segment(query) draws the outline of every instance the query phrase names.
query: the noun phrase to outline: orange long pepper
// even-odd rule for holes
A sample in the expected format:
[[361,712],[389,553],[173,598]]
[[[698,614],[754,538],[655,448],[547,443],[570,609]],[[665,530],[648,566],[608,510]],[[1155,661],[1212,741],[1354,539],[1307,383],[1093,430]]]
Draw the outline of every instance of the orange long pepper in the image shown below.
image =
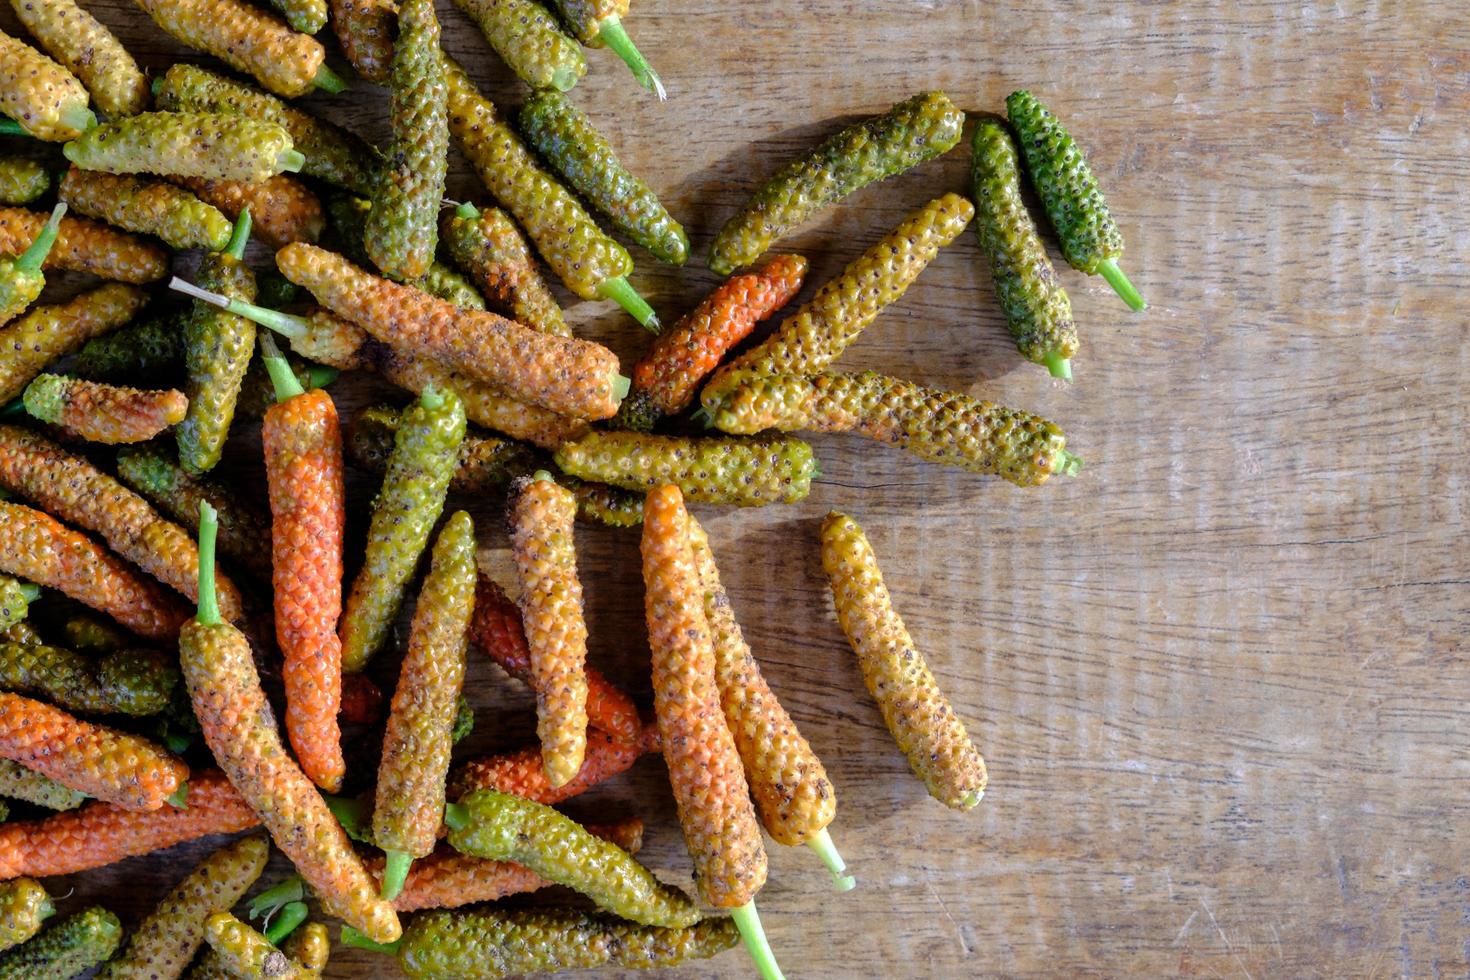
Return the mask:
[[465,762],[450,773],[447,796],[453,801],[479,789],[493,789],[549,805],[569,799],[626,770],[646,751],[652,750],[645,739],[635,742],[618,740],[598,730],[589,733],[582,767],[571,781],[559,787],[553,787],[543,768],[540,745],[536,744],[505,754]]

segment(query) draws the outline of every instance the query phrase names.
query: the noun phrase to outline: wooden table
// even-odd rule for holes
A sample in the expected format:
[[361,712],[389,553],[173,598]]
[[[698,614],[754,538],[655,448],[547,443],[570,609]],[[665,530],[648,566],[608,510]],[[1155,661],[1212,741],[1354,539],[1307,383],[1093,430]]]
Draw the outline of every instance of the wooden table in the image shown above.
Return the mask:
[[[1125,265],[1154,305],[1132,316],[1101,282],[1063,270],[1085,342],[1070,387],[1019,360],[1007,336],[972,235],[962,236],[842,362],[966,390],[1055,418],[1088,464],[1080,477],[1029,490],[925,464],[854,438],[815,437],[825,475],[806,503],[747,512],[702,508],[736,608],[772,684],[827,764],[842,802],[833,831],[861,885],[839,897],[808,853],[771,846],[771,879],[759,900],[770,939],[791,977],[1030,975],[1463,975],[1470,966],[1470,752],[1462,639],[1470,623],[1463,541],[1469,473],[1459,438],[1470,422],[1464,289],[1469,278],[1470,13],[1461,3],[1131,3],[907,2],[701,3],[643,0],[626,22],[672,93],[664,106],[643,95],[611,53],[597,51],[574,97],[687,226],[700,256],[717,228],[766,175],[817,138],[923,88],[941,87],[966,109],[994,111],[1019,86],[1038,91],[1082,139],[1130,245]],[[834,619],[815,541],[818,521],[832,507],[865,522],[908,624],[990,762],[991,788],[977,811],[954,815],[927,797],[886,734]],[[962,152],[860,193],[780,243],[812,259],[806,295],[925,199],[967,186],[968,153]],[[647,697],[637,533],[579,531],[595,662]],[[689,882],[661,763],[650,757],[625,778],[568,808],[580,816],[636,813],[650,824],[645,860],[670,881]],[[209,847],[203,843],[57,883],[137,917]],[[477,658],[470,684],[482,718],[473,751],[520,744],[532,735],[528,698]],[[699,266],[670,271],[639,251],[635,281],[667,319],[679,315],[716,281]],[[461,14],[441,3],[447,46],[508,107],[522,94]],[[181,51],[123,0],[89,3],[156,72]],[[609,305],[579,304],[573,314],[581,330],[633,360],[649,340]],[[383,93],[365,84],[346,96],[305,100],[378,139],[385,130]],[[485,559],[507,583],[506,541],[493,503],[474,501]],[[340,953],[333,976],[391,974],[385,959]],[[349,378],[332,389],[347,413],[387,390]],[[683,976],[751,977],[736,951]],[[484,198],[456,154],[450,196]]]

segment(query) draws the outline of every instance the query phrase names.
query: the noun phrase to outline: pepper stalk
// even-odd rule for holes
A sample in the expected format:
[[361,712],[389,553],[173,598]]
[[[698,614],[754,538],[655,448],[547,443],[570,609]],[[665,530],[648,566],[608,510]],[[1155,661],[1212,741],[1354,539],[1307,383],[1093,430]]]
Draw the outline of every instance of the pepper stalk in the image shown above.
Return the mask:
[[667,93],[658,75],[638,49],[622,25],[619,16],[610,15],[598,23],[598,37],[625,62],[643,88],[656,95],[661,102],[667,100]]

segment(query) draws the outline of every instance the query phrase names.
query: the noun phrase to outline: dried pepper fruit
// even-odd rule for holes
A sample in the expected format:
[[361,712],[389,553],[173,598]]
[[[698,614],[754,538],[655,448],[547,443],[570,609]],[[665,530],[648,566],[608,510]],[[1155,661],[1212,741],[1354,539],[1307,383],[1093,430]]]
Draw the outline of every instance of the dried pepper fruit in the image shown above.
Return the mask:
[[[361,266],[374,263],[366,247],[366,234],[367,220],[373,205],[369,200],[354,195],[338,194],[332,196],[328,204],[333,230],[342,253]],[[437,259],[432,259],[426,272],[421,276],[411,280],[410,284],[432,295],[465,309],[486,310],[486,304],[470,280]]]
[[57,923],[35,938],[0,955],[0,980],[68,980],[104,962],[113,955],[122,938],[122,927],[116,916],[105,908],[93,907]]
[[0,951],[8,950],[28,940],[38,932],[46,919],[54,915],[55,909],[50,897],[43,887],[33,879],[22,878],[0,884]]
[[320,923],[309,923],[299,929],[292,932],[281,945],[282,952],[293,962],[304,969],[303,977],[320,977],[329,962],[331,947],[331,940],[326,926]]
[[313,785],[287,754],[275,726],[274,715],[260,685],[249,643],[244,635],[221,620],[215,599],[213,558],[216,526],[214,510],[206,503],[201,505],[199,614],[182,628],[179,646],[182,671],[207,742],[215,758],[328,910],[379,941],[393,941],[401,931],[392,907],[375,897],[373,886],[347,838]]
[[252,76],[271,93],[291,99],[304,94],[315,86],[331,93],[345,90],[346,84],[324,64],[325,50],[313,37],[293,31],[274,15],[242,0],[135,0],[163,31],[188,46],[215,56],[234,69]]
[[319,32],[326,26],[328,17],[327,0],[270,0],[270,4],[282,14],[293,29],[307,35],[313,35]]
[[63,623],[62,638],[67,647],[81,653],[96,655],[110,654],[128,647],[133,641],[126,631],[101,619],[85,614],[79,614],[69,618]]
[[752,958],[766,978],[781,976],[762,929],[753,899],[767,878],[767,859],[741,760],[721,708],[710,628],[705,616],[702,588],[691,548],[688,514],[677,486],[664,486],[651,491],[646,498],[642,542],[646,618],[652,658],[652,677],[657,725],[687,849],[695,866],[695,882],[704,903],[731,910]]
[[0,688],[40,696],[64,710],[86,714],[116,714],[147,716],[164,710],[179,679],[178,672],[167,656],[152,650],[123,649],[98,657],[90,657],[59,647],[0,643]]
[[432,0],[399,0],[398,32],[390,75],[390,113],[392,140],[379,173],[375,197],[366,224],[365,246],[374,264],[391,279],[402,281],[422,277],[428,270],[437,246],[438,214],[447,172],[447,94],[439,42],[440,30]]
[[207,501],[218,511],[218,548],[223,555],[239,563],[261,580],[271,581],[271,517],[233,489],[218,481],[188,474],[172,455],[158,446],[140,446],[122,449],[117,456],[117,475],[122,482],[140,493],[192,533],[197,533],[200,501]]
[[440,240],[457,266],[472,276],[479,289],[515,321],[545,333],[568,337],[572,335],[560,308],[538,271],[528,245],[510,217],[496,207],[483,210],[464,202],[442,216]]
[[44,195],[51,185],[50,174],[44,166],[36,161],[23,157],[4,155],[0,157],[0,204],[9,205],[27,204]]
[[448,796],[455,801],[476,790],[493,789],[550,805],[569,799],[604,781],[625,771],[647,750],[641,740],[634,742],[617,739],[603,732],[589,732],[583,766],[576,778],[560,787],[552,787],[544,771],[539,744],[501,755],[467,761],[452,771],[448,783]]
[[958,392],[927,387],[866,371],[858,375],[832,374],[748,378],[732,393],[712,421],[725,432],[748,433],[769,429],[850,432],[903,449],[922,459],[1001,477],[1018,486],[1037,486],[1055,474],[1076,475],[1083,461],[1065,449],[1066,438],[1056,425],[1031,413],[1011,409]]
[[73,0],[11,0],[11,6],[19,19],[45,50],[60,62],[81,81],[101,110],[111,117],[135,114],[146,108],[149,94],[147,81],[137,64],[120,42],[105,26]]
[[382,342],[419,356],[430,356],[464,374],[554,411],[578,418],[598,419],[612,416],[628,382],[618,374],[617,357],[605,347],[591,342],[539,333],[493,313],[463,310],[414,288],[371,275],[332,252],[298,242],[276,252],[277,266],[286,277],[309,291],[332,312],[357,324]]
[[157,980],[181,976],[204,941],[206,917],[213,911],[228,909],[237,903],[263,872],[269,855],[269,840],[262,835],[254,835],[231,843],[210,854],[164,896],[158,905],[134,931],[123,953],[105,965],[98,975],[99,980]]
[[218,209],[186,190],[167,182],[128,175],[120,175],[70,167],[59,186],[58,194],[76,213],[101,220],[127,231],[157,236],[173,249],[201,248],[218,250],[225,247],[230,237],[230,220]]
[[[498,437],[467,433],[460,447],[456,469],[449,486],[451,491],[481,493],[504,488],[515,476],[535,468],[536,454],[524,445]],[[349,430],[347,445],[349,456],[361,467],[375,473],[385,472],[400,421],[400,410],[386,406],[376,406],[364,410],[355,417]]]
[[534,89],[554,88],[560,91],[569,91],[586,72],[587,66],[580,46],[562,30],[554,15],[535,0],[455,0],[456,5],[477,25],[488,43],[512,71]]
[[515,217],[542,256],[570,290],[583,299],[611,298],[644,326],[657,332],[659,320],[626,279],[634,264],[624,248],[601,231],[573,195],[543,169],[509,125],[497,117],[494,105],[479,92],[459,64],[445,55],[450,132],[491,194]]
[[507,517],[514,560],[521,587],[520,610],[529,653],[530,674],[537,705],[537,733],[543,749],[543,767],[553,787],[563,786],[574,778],[582,766],[586,745],[588,683],[585,672],[587,629],[583,614],[582,588],[577,572],[573,527],[576,514],[576,499],[541,470],[533,478],[519,477],[511,487]]
[[652,349],[634,366],[632,392],[621,404],[616,422],[623,428],[649,432],[661,417],[681,413],[693,402],[699,382],[717,367],[726,354],[751,333],[757,323],[769,317],[798,294],[807,269],[807,259],[796,255],[777,255],[758,270],[729,279],[708,296],[696,308],[658,336]]
[[343,647],[343,671],[360,672],[381,647],[401,604],[403,590],[417,565],[433,527],[441,513],[465,428],[465,415],[457,398],[430,389],[403,416],[383,483],[374,504],[364,562],[347,599],[339,629]]
[[828,282],[772,335],[719,370],[700,395],[704,410],[712,415],[720,406],[722,398],[745,375],[806,374],[823,370],[842,353],[887,306],[898,300],[943,246],[957,238],[975,212],[970,202],[955,194],[947,194],[908,214],[898,227],[846,266],[839,276]]
[[297,179],[281,174],[259,182],[247,182],[179,177],[178,182],[231,220],[237,220],[247,209],[251,215],[254,235],[271,248],[278,248],[295,241],[316,242],[324,230],[326,222],[325,213],[320,201],[308,187]]
[[362,193],[372,193],[373,186],[371,172],[375,153],[368,145],[351,133],[305,112],[249,85],[192,65],[175,64],[154,84],[156,105],[160,110],[180,112],[207,112],[243,116],[280,125],[290,134],[294,148],[305,157],[300,173]]
[[[167,274],[169,266],[168,252],[160,245],[86,219],[62,218],[55,243],[42,268],[85,272],[117,282],[144,284],[159,280]],[[0,254],[18,254],[30,244],[48,220],[46,214],[22,209],[0,208]]]
[[922,93],[894,106],[885,113],[839,131],[805,155],[790,162],[766,182],[736,215],[729,219],[714,239],[708,265],[716,274],[725,275],[756,260],[783,233],[860,188],[895,175],[949,151],[960,141],[964,115],[941,91]]
[[67,209],[65,202],[56,205],[49,218],[26,249],[14,258],[0,257],[0,325],[5,324],[22,313],[40,296],[45,284],[45,277],[41,270],[47,256],[54,246],[61,221]]
[[261,431],[272,515],[273,593],[277,642],[284,659],[282,674],[286,689],[286,730],[303,772],[317,785],[333,793],[340,788],[345,769],[338,724],[341,695],[341,644],[334,629],[342,609],[343,541],[346,517],[342,441],[335,405],[325,391],[304,392],[267,334],[261,337],[265,362],[275,381],[278,401],[266,414]]
[[[35,433],[17,427],[0,425],[0,484],[38,503],[55,516],[100,535],[117,554],[131,561],[162,582],[193,598],[197,577],[198,556],[192,540],[181,528],[161,517],[147,502],[81,457],[72,454]],[[221,606],[232,618],[240,618],[243,606],[238,589],[222,576],[220,580]],[[150,636],[125,621],[119,620],[142,635]]]
[[128,322],[147,301],[147,295],[133,286],[111,283],[81,294],[66,303],[37,307],[0,330],[0,346],[8,355],[0,365],[0,402],[7,402],[19,396],[33,378],[54,361],[70,353],[91,338],[108,332]]
[[63,153],[70,162],[83,169],[113,173],[140,173],[252,182],[262,181],[281,172],[300,170],[305,157],[294,149],[289,133],[278,125],[233,115],[185,112],[148,112],[102,124],[63,145]]
[[361,942],[355,935],[344,931],[343,941],[349,945],[397,954],[400,967],[414,980],[451,977],[461,980],[488,980],[529,974],[609,966],[637,969],[672,967],[709,958],[737,944],[739,932],[730,918],[710,918],[682,930],[635,925],[611,917],[570,910],[490,909],[467,912],[429,912],[413,920],[400,943],[389,946]]
[[69,874],[106,865],[131,857],[150,853],[211,834],[232,833],[258,825],[258,819],[220,771],[213,770],[191,774],[186,808],[166,807],[146,814],[95,801],[77,810],[52,815],[42,819],[0,825],[0,880],[19,876],[46,877]]
[[412,285],[457,307],[470,310],[483,311],[487,309],[485,301],[470,281],[460,273],[436,260],[430,264],[428,271],[421,277],[413,281]]
[[767,436],[744,440],[713,437],[662,436],[630,431],[591,431],[579,439],[562,445],[553,456],[558,466],[577,477],[645,491],[664,484],[676,484],[690,501],[751,506],[802,501],[809,493],[812,479],[818,474],[818,463],[809,444],[789,437]]
[[364,79],[377,84],[388,81],[393,50],[393,35],[396,22],[396,7],[393,0],[330,0],[330,20],[343,52],[354,69]]
[[839,621],[855,653],[867,687],[882,712],[885,724],[932,797],[954,809],[967,810],[979,803],[987,783],[986,766],[894,608],[874,553],[861,527],[849,516],[833,511],[823,522],[821,536],[823,565],[830,582]]
[[219,958],[220,963],[230,975],[248,978],[274,978],[278,980],[301,980],[306,974],[299,965],[294,963],[266,937],[226,911],[218,911],[209,915],[205,922],[205,939]]
[[86,795],[133,810],[156,811],[184,787],[190,771],[184,763],[145,739],[77,719],[57,708],[8,692],[0,692],[0,756],[16,761]]
[[728,729],[734,738],[762,824],[776,842],[790,846],[806,844],[827,864],[838,891],[850,890],[855,884],[826,830],[836,814],[836,796],[822,764],[767,684],[736,620],[704,528],[692,517],[688,518],[692,553],[703,593],[705,615],[712,637],[716,682]]
[[433,852],[441,822],[457,702],[464,679],[468,625],[473,606],[476,571],[474,526],[468,514],[461,510],[452,515],[433,546],[429,571],[418,596],[407,653],[403,661],[385,732],[373,816],[373,837],[386,856],[381,893],[390,902],[399,895],[413,860]]
[[173,389],[152,391],[120,387],[43,372],[28,385],[23,395],[26,412],[40,421],[57,425],[73,436],[89,441],[110,444],[143,442],[185,419],[188,402],[183,393]]
[[87,799],[86,794],[69,788],[43,775],[8,759],[0,759],[0,796],[22,800],[49,809],[60,811],[75,809]]
[[[236,402],[236,417],[243,420],[263,419],[265,414],[276,402],[274,387],[262,358],[253,358],[246,370]],[[336,380],[342,373],[338,369],[308,362],[292,354],[282,354],[289,372],[303,390],[312,391],[325,388]]]
[[185,348],[177,309],[154,315],[147,315],[119,329],[87,341],[76,354],[70,372],[78,377],[90,380],[113,382],[165,379],[172,382],[181,372]]
[[[180,463],[189,473],[205,473],[219,463],[235,412],[240,387],[254,351],[256,330],[252,321],[198,300],[183,323],[189,411],[176,431]],[[254,275],[243,259],[251,227],[249,210],[242,213],[224,250],[207,254],[200,264],[197,277],[203,287],[245,302],[254,301],[256,288]]]
[[1080,148],[1053,113],[1028,91],[1015,91],[1006,100],[1008,120],[1015,129],[1031,180],[1059,238],[1065,259],[1076,269],[1090,275],[1101,274],[1133,311],[1143,310],[1147,304],[1117,264],[1124,247],[1122,235],[1113,220],[1097,182]]
[[9,575],[0,575],[0,630],[4,630],[25,619],[28,613],[28,604],[39,597],[40,588],[33,584],[23,582]]
[[[265,980],[266,976],[307,978],[319,975],[321,969],[309,966],[294,954],[301,953],[324,965],[330,950],[330,939],[325,933],[325,927],[315,924],[299,928],[309,915],[306,905],[297,898],[273,910],[263,932],[254,931],[246,923],[231,916],[217,920],[211,925],[207,915],[204,923],[206,948],[187,975],[188,980],[239,980],[243,977]],[[300,887],[300,879],[294,879],[296,893],[305,896]]]
[[1070,361],[1079,346],[1069,298],[1059,281],[1021,196],[1020,168],[1015,146],[1003,123],[984,118],[977,123],[972,139],[972,189],[977,211],[976,226],[981,248],[988,258],[995,290],[1011,333],[1023,357],[1046,367],[1055,378],[1071,379]]
[[545,91],[536,93],[524,103],[519,116],[520,128],[530,144],[581,196],[608,218],[613,227],[646,249],[663,262],[681,266],[688,258],[689,242],[683,227],[669,214],[652,190],[623,166],[608,140],[596,130],[587,115],[561,93]]
[[599,47],[605,44],[625,62],[641,86],[663,101],[666,97],[665,89],[659,77],[636,47],[620,21],[629,9],[629,0],[553,0],[563,18],[579,41],[588,46]]
[[680,890],[664,884],[616,844],[597,838],[578,824],[548,806],[494,790],[480,790],[445,808],[444,818],[449,827],[448,843],[463,854],[494,860],[518,862],[550,880],[581,892],[602,908],[640,924],[675,928],[691,926],[701,918],[698,908]]
[[5,641],[30,645],[40,645],[44,641],[31,622],[25,620],[12,624],[0,631],[0,635]]
[[96,124],[95,116],[88,107],[89,96],[81,82],[63,67],[30,46],[0,31],[0,111],[15,120],[26,133],[42,140],[63,141],[72,139]]
[[137,576],[131,567],[81,534],[67,528],[44,513],[16,504],[0,501],[0,570],[57,590],[113,618],[141,636],[164,641],[176,635],[185,614],[174,599],[150,581]]

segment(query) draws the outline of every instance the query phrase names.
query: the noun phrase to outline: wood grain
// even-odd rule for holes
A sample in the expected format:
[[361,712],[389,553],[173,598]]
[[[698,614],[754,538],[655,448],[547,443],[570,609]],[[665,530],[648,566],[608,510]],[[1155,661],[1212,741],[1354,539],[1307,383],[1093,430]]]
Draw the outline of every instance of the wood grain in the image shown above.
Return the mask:
[[[687,227],[700,257],[723,219],[781,162],[846,121],[928,87],[942,87],[966,109],[997,111],[1009,90],[1029,86],[1055,107],[1086,146],[1130,245],[1125,265],[1154,305],[1133,317],[1100,281],[1064,273],[1084,339],[1073,386],[1056,384],[1014,354],[970,233],[951,246],[843,361],[977,393],[1056,418],[1088,465],[1080,478],[1025,492],[838,436],[814,438],[826,475],[805,504],[745,512],[701,509],[735,606],[773,685],[825,761],[841,800],[833,832],[861,883],[839,898],[809,855],[771,845],[771,879],[759,902],[772,943],[791,977],[1031,975],[1436,976],[1470,971],[1470,720],[1463,638],[1470,624],[1464,540],[1469,472],[1457,435],[1470,427],[1465,289],[1470,283],[1470,9],[1459,3],[1122,2],[1101,6],[1046,1],[714,3],[643,0],[625,22],[672,92],[664,106],[643,95],[611,53],[598,50],[574,96]],[[818,521],[837,506],[867,526],[901,611],[988,759],[992,786],[977,811],[957,816],[927,798],[887,736],[834,620],[816,546]],[[812,259],[809,293],[921,201],[966,185],[967,154],[960,152],[861,193],[780,243]],[[647,699],[636,533],[579,530],[595,663]],[[651,825],[643,858],[668,881],[689,882],[661,763],[652,759],[570,810],[585,818],[637,814]],[[71,906],[101,898],[133,921],[208,847],[199,844],[53,884]],[[534,731],[529,697],[479,661],[469,681],[482,720],[469,752],[523,743]],[[701,268],[669,270],[638,251],[634,280],[667,319],[689,308],[716,280]],[[509,108],[522,94],[466,20],[441,2],[447,47]],[[123,0],[89,3],[155,73],[184,53]],[[383,92],[364,83],[345,96],[304,100],[376,140],[387,126]],[[577,329],[634,360],[649,340],[605,303],[573,308]],[[484,557],[503,583],[512,581],[497,501],[464,501],[476,514]],[[391,976],[386,960],[339,950],[331,976]],[[387,392],[372,379],[334,385],[344,417]],[[682,976],[750,977],[744,955],[735,951]],[[485,199],[456,155],[449,195]],[[234,467],[258,479],[255,434],[244,433]],[[373,485],[360,474],[353,483],[360,527]]]

